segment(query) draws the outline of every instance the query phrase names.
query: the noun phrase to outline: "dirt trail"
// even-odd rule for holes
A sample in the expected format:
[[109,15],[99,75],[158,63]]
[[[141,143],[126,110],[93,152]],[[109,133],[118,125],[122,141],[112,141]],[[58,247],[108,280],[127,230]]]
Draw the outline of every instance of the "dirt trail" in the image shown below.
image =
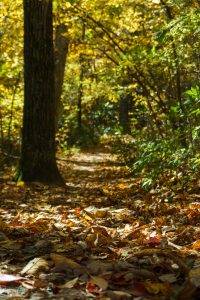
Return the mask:
[[200,207],[198,195],[172,194],[164,189],[147,192],[141,189],[138,179],[133,178],[114,156],[106,152],[92,152],[78,153],[69,157],[59,157],[58,164],[61,172],[66,183],[66,187],[48,186],[39,183],[25,184],[10,181],[11,175],[9,171],[3,175],[0,181],[0,259],[0,299],[19,299],[44,300],[48,299],[71,300],[101,299],[112,300],[134,299],[147,300],[197,300],[199,293],[200,229],[199,225],[200,215]]
[[[93,204],[105,206],[109,205],[112,200],[117,204],[117,200],[114,194],[114,188],[122,182],[124,183],[127,172],[123,166],[118,162],[116,157],[110,153],[101,151],[103,152],[89,152],[79,153],[72,156],[67,159],[62,157],[58,162],[60,168],[64,179],[66,184],[67,193],[73,200],[77,204],[82,202],[87,203],[94,201]],[[132,180],[126,179],[127,182]]]

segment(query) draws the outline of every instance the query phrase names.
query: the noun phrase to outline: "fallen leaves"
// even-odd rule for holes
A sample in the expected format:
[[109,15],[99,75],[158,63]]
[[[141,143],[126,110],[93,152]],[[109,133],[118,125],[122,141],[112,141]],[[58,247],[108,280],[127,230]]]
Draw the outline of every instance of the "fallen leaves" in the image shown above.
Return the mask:
[[36,275],[42,272],[42,271],[44,272],[49,270],[49,266],[47,261],[43,258],[41,257],[39,258],[34,258],[33,260],[29,261],[29,263],[22,269],[21,274],[22,275],[26,275],[24,274],[31,275]]
[[107,282],[104,278],[96,276],[91,276],[90,281],[91,283],[97,286],[102,290],[100,291],[106,290],[108,287],[108,280]]
[[[100,164],[93,160],[88,174],[87,165],[89,158],[84,154],[84,168],[79,170],[81,155],[71,163],[60,162],[61,168],[68,184],[68,190],[55,187],[49,187],[36,183],[32,185],[7,183],[1,184],[0,233],[0,256],[2,260],[0,264],[0,283],[1,287],[5,286],[4,291],[5,300],[11,295],[16,298],[59,299],[100,299],[105,300],[142,299],[161,300],[176,299],[185,300],[194,299],[199,292],[200,286],[199,280],[200,276],[199,260],[200,256],[200,231],[199,227],[200,211],[199,197],[187,194],[171,195],[170,203],[166,201],[166,190],[146,192],[139,187],[137,180],[124,176],[119,167],[114,167],[107,163],[101,155]],[[20,285],[23,290],[12,290],[11,285]]]

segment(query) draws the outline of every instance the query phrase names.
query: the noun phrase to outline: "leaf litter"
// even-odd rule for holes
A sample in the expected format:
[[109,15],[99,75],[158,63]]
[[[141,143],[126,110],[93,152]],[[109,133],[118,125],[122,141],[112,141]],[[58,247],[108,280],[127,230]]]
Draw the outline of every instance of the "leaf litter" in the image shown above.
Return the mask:
[[1,203],[0,214],[0,299],[93,299],[112,300],[135,299],[166,300],[170,299],[191,300],[200,299],[200,195],[179,191],[175,192],[162,187],[149,191],[141,189],[140,180],[132,178],[129,174],[127,169],[118,163],[114,157],[108,153],[80,153],[68,158],[62,158],[58,160],[61,171],[66,183],[66,188],[45,185],[38,183],[26,184],[22,182],[17,184],[9,180],[11,175],[8,171],[0,181],[0,199]]

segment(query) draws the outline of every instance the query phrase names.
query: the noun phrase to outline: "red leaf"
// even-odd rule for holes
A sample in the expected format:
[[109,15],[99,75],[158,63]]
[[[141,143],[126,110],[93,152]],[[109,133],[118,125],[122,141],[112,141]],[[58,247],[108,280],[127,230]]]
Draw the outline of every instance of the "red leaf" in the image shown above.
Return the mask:
[[147,244],[152,247],[159,246],[160,244],[160,240],[158,238],[154,237],[151,237],[147,240],[143,242],[146,244]]

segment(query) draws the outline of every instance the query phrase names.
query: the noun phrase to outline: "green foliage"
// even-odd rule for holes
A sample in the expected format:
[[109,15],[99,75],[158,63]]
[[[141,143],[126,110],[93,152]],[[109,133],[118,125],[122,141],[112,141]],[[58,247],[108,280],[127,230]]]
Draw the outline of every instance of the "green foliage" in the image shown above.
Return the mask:
[[200,170],[200,154],[193,152],[192,145],[188,148],[182,148],[178,143],[179,140],[174,137],[170,139],[156,139],[152,140],[147,138],[140,138],[138,131],[137,134],[137,138],[134,139],[129,136],[124,136],[118,137],[115,141],[114,152],[119,155],[119,156],[129,168],[132,174],[142,179],[142,187],[147,189],[162,183],[162,184],[167,185],[172,187],[178,183],[181,187],[186,189],[188,184],[197,178]]
[[[104,137],[114,135],[115,149],[121,158],[135,175],[143,178],[143,184],[145,188],[164,180],[173,186],[173,181],[183,182],[192,180],[199,168],[200,130],[199,48],[199,5],[197,1],[170,0],[166,1],[138,0],[131,1],[113,0],[99,0],[67,1],[54,1],[54,25],[61,24],[67,25],[68,30],[67,34],[70,41],[62,93],[63,113],[58,122],[57,145],[63,151],[69,151],[70,147],[85,147],[97,143]],[[16,145],[20,143],[21,118],[23,103],[23,63],[22,59],[23,39],[23,16],[22,5],[21,1],[2,0],[1,32],[2,42],[0,100],[0,140],[5,142],[9,140]],[[81,127],[78,120],[79,103],[81,101]],[[130,135],[120,136],[124,131],[126,125]],[[120,118],[120,113],[123,117],[124,125]]]
[[0,146],[7,152],[12,152],[15,154],[19,152],[20,136],[21,126],[23,90],[22,77],[22,71],[23,67],[22,62],[22,38],[23,34],[22,27],[23,22],[22,13],[22,3],[3,0],[0,5],[1,10],[0,23],[1,30],[0,34],[1,38],[0,81]]

